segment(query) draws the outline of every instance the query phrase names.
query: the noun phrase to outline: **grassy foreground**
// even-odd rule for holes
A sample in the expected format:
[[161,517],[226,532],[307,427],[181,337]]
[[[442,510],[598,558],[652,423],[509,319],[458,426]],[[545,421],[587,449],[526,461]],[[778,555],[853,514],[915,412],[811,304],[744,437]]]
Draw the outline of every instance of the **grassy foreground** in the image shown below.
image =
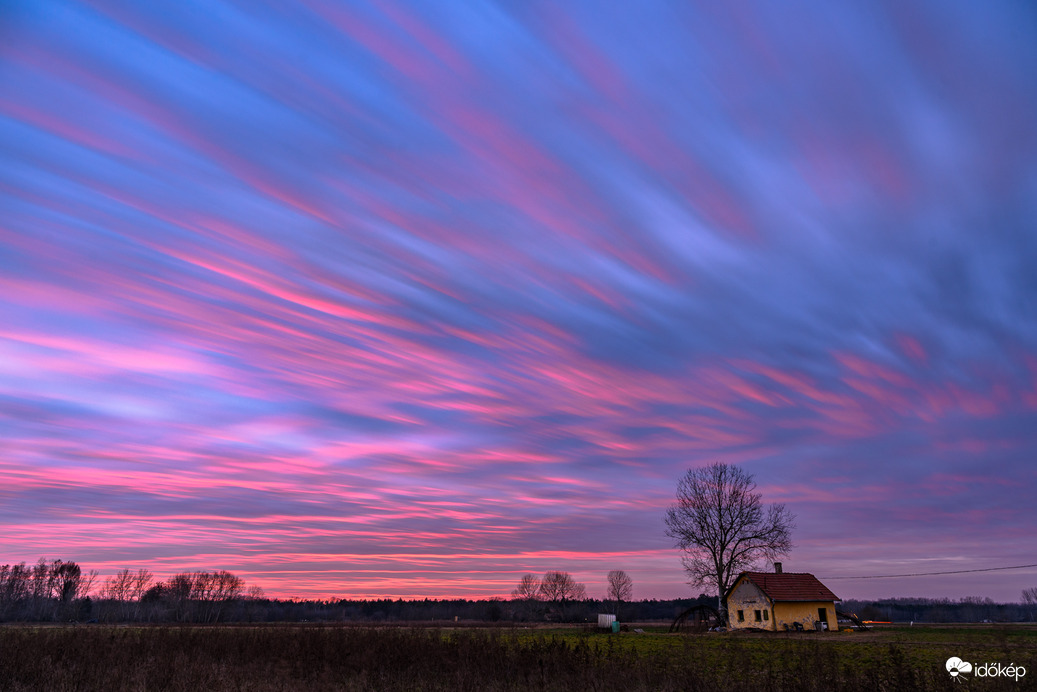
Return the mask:
[[556,630],[373,628],[337,626],[191,627],[81,627],[0,627],[0,690],[649,690],[964,690],[943,669],[949,656],[1027,666],[1027,680],[972,679],[971,690],[1020,690],[1037,688],[1037,628],[900,628],[882,632],[814,635],[750,634],[668,635],[656,632],[610,635],[571,629]]

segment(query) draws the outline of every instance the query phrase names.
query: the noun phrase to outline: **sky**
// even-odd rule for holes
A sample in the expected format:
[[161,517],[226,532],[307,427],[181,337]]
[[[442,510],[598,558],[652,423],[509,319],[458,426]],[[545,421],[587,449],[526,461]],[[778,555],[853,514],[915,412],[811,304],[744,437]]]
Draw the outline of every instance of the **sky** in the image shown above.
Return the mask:
[[566,570],[600,598],[609,569],[627,570],[637,598],[689,597],[706,590],[688,584],[662,519],[684,471],[723,461],[753,474],[764,503],[782,502],[798,517],[784,571],[812,572],[843,598],[984,596],[1012,602],[1037,581],[1037,568],[889,579],[844,579],[1037,564],[1037,11],[1028,3],[413,2],[12,1],[0,11],[0,563],[69,558],[104,575],[144,567],[162,578],[180,571],[227,569],[278,597],[507,597],[524,573]]

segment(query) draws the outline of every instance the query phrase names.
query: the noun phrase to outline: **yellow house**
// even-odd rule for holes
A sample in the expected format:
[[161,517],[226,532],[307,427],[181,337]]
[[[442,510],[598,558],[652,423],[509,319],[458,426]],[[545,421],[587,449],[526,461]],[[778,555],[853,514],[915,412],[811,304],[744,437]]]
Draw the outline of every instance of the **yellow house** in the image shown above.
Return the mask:
[[781,563],[775,563],[775,572],[742,572],[725,595],[728,612],[729,627],[733,630],[751,628],[779,631],[802,629],[815,630],[820,622],[824,628],[834,632],[838,629],[835,608],[838,597],[810,573],[782,573]]

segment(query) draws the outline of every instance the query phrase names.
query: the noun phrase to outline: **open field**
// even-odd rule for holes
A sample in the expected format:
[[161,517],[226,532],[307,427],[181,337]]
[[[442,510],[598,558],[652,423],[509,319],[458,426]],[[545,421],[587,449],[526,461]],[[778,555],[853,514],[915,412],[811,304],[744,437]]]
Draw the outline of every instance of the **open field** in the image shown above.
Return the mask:
[[604,634],[577,628],[448,628],[320,626],[100,626],[0,626],[0,690],[631,690],[935,690],[962,689],[945,671],[944,662],[953,655],[974,663],[993,662],[1025,666],[1028,675],[1022,680],[974,677],[966,683],[974,690],[1037,690],[1037,628],[1021,626],[945,627],[890,627],[869,632],[781,634],[763,633],[668,635],[664,628],[647,626],[645,633]]

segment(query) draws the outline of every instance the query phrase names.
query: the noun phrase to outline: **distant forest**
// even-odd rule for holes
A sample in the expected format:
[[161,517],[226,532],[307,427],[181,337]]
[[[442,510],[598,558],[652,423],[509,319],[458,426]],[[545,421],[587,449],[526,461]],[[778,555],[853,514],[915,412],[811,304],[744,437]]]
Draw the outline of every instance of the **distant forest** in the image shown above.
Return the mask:
[[[260,623],[264,622],[453,623],[596,622],[598,613],[612,613],[625,622],[670,621],[689,607],[702,604],[716,607],[716,597],[703,594],[695,598],[663,600],[610,601],[586,598],[550,600],[535,598],[447,599],[307,600],[267,598],[260,587],[246,585],[243,579],[227,571],[181,573],[160,582],[147,570],[124,570],[99,582],[97,571],[84,572],[76,562],[39,560],[36,564],[0,565],[0,622]],[[971,597],[958,600],[922,598],[894,598],[875,601],[849,600],[837,604],[839,611],[852,612],[864,620],[930,623],[953,622],[1033,622],[1037,616],[1037,603],[995,603],[990,598]]]

